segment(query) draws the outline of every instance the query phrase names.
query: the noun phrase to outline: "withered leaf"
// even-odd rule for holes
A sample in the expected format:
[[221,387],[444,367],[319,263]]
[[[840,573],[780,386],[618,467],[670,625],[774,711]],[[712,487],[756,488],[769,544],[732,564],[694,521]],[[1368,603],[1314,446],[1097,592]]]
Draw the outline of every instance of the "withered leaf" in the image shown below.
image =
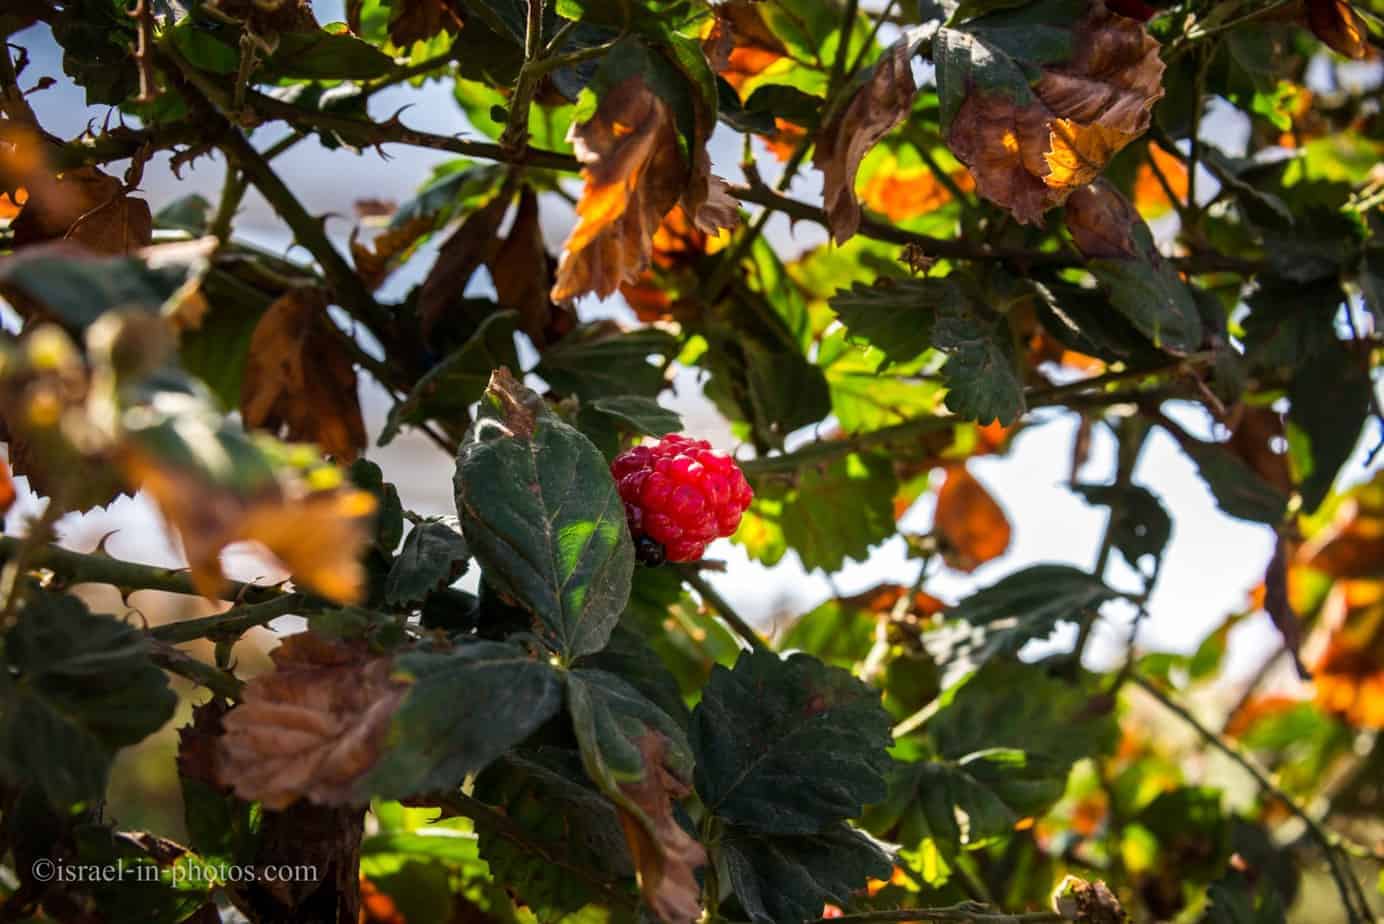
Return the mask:
[[816,138],[814,164],[823,172],[825,205],[832,237],[839,245],[853,236],[860,226],[861,212],[854,188],[857,171],[864,156],[882,137],[907,116],[917,89],[909,64],[915,49],[910,39],[905,37],[886,50],[868,78],[838,115],[822,126]]
[[523,191],[508,235],[486,262],[501,306],[519,312],[519,326],[540,349],[559,339],[575,326],[575,316],[569,309],[555,305],[549,295],[555,263],[546,250],[539,221],[539,206],[537,194],[527,186]]
[[498,231],[509,204],[509,196],[503,193],[495,196],[485,205],[470,214],[440,248],[436,261],[422,284],[418,299],[418,311],[424,333],[429,333],[461,298],[468,282],[476,269],[492,260],[498,245]]
[[16,247],[60,239],[73,240],[101,253],[127,254],[152,242],[152,215],[147,201],[129,196],[120,181],[93,167],[83,167],[54,177],[31,176],[27,189],[28,199],[11,225]]
[[934,527],[944,540],[943,555],[950,567],[969,573],[982,564],[1000,556],[1007,550],[1011,539],[1011,527],[1003,510],[982,484],[971,475],[964,464],[955,464],[947,468],[945,480],[938,493]]
[[634,74],[608,90],[590,120],[573,126],[568,135],[583,166],[584,188],[577,207],[578,222],[565,244],[551,298],[560,303],[592,291],[603,298],[613,293],[622,282],[633,282],[649,262],[652,237],[662,218],[677,202],[688,172],[678,149],[674,119],[669,106],[649,87],[641,74]]
[[682,828],[673,813],[673,802],[686,796],[692,788],[670,771],[664,760],[669,742],[660,732],[647,730],[636,742],[644,763],[644,775],[637,781],[620,783],[621,793],[646,816],[642,821],[623,806],[618,807],[621,825],[635,862],[643,895],[658,918],[668,924],[691,924],[700,918],[700,886],[694,872],[709,862],[703,846]]
[[350,250],[357,273],[370,290],[378,289],[401,260],[411,251],[418,240],[435,229],[432,215],[417,215],[397,227],[391,227],[382,232],[367,245],[358,241],[358,229],[353,231],[349,242]]
[[120,464],[133,484],[149,491],[168,523],[180,533],[194,584],[204,596],[218,597],[225,583],[220,566],[220,550],[237,541],[259,541],[303,585],[328,598],[343,603],[359,602],[364,586],[364,573],[358,557],[369,539],[369,519],[376,505],[371,493],[348,489],[321,491],[290,499],[276,484],[247,499],[226,488],[208,484],[194,472],[165,463],[143,450],[128,450],[121,455]]
[[245,688],[243,702],[226,715],[216,769],[220,782],[248,801],[259,801],[270,810],[282,810],[301,798],[328,805],[362,802],[355,785],[374,765],[385,744],[391,719],[408,687],[392,679],[391,659],[372,655],[362,646],[327,640],[308,632],[290,636],[271,655],[276,669],[253,679]]
[[1135,256],[1136,249],[1132,234],[1133,226],[1143,221],[1128,200],[1109,184],[1101,183],[1077,189],[1066,202],[1065,222],[1079,250],[1086,256],[1092,258],[1118,258]]
[[[1138,21],[1110,13],[1098,3],[1073,28],[1073,53],[1068,61],[1042,66],[1041,76],[1030,85],[1004,89],[969,86],[947,130],[947,147],[973,171],[979,193],[1009,210],[1021,223],[1040,224],[1044,212],[1064,202],[1070,193],[1095,179],[1114,153],[1147,130],[1153,104],[1163,95],[1162,78],[1164,68],[1158,44]],[[967,39],[987,55],[1004,55],[974,39]],[[954,86],[944,91],[944,97],[958,92]],[[945,72],[938,80],[948,82]]]
[[9,467],[4,461],[0,459],[0,515],[4,514],[13,504],[16,498],[16,491]]
[[731,0],[714,7],[715,16],[710,32],[702,43],[711,67],[739,93],[747,82],[787,55],[787,49],[765,23],[757,3],[752,0]]
[[297,289],[286,293],[269,306],[254,329],[247,357],[241,395],[241,413],[246,428],[286,429],[291,439],[313,442],[343,462],[353,461],[367,443],[361,414],[355,369],[326,311],[326,296],[318,289]]
[[391,42],[406,50],[415,42],[429,39],[444,31],[455,35],[462,27],[465,20],[458,0],[395,0],[388,28]]

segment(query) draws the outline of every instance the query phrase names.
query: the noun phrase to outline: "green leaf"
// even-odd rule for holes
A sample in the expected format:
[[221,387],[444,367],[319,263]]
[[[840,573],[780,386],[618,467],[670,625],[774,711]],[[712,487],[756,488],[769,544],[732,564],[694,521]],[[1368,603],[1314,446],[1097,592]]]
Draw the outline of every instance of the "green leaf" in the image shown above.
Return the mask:
[[[619,887],[623,881],[632,879],[634,868],[614,805],[586,779],[577,753],[553,748],[537,748],[506,757],[477,777],[474,796],[503,810],[507,825],[479,827],[480,852],[490,866],[492,876],[539,913],[539,920],[554,920],[591,902],[608,898],[602,891]],[[573,868],[584,871],[584,875],[574,875]]]
[[209,307],[198,328],[182,331],[179,340],[179,357],[184,368],[204,382],[218,400],[223,410],[231,411],[239,408],[245,364],[254,330],[261,316],[272,301],[272,297],[222,270],[212,270],[203,278],[200,290]]
[[211,885],[218,870],[174,843],[145,832],[118,832],[106,826],[82,825],[76,829],[74,836],[77,854],[70,862],[71,868],[91,871],[76,891],[89,892],[91,901],[100,911],[102,921],[111,924],[177,924],[184,921],[209,902]]
[[1147,226],[1141,223],[1131,228],[1137,254],[1132,258],[1103,258],[1089,261],[1088,267],[1110,299],[1110,304],[1138,330],[1160,348],[1176,355],[1184,355],[1200,349],[1203,333],[1199,310],[1189,288],[1179,277],[1175,268],[1159,256]]
[[1206,442],[1189,437],[1184,439],[1179,437],[1180,446],[1193,460],[1220,508],[1229,515],[1243,519],[1275,525],[1282,521],[1289,498],[1262,478],[1234,453],[1221,444]]
[[428,522],[417,525],[404,540],[404,544],[388,575],[385,592],[387,601],[396,606],[420,603],[431,593],[449,584],[466,571],[469,551],[462,535],[454,527],[442,522]]
[[978,640],[964,640],[961,645],[977,665],[999,655],[1015,655],[1029,641],[1048,638],[1060,622],[1083,622],[1094,617],[1098,606],[1119,595],[1094,576],[1068,565],[1046,564],[1034,566],[1012,574],[966,598],[947,611],[947,615],[967,623],[981,633]]
[[606,647],[602,651],[582,657],[577,663],[580,668],[592,669],[617,677],[638,692],[675,722],[680,729],[686,729],[690,722],[690,712],[682,696],[676,679],[649,644],[640,633],[622,624],[616,626]]
[[1368,307],[1373,314],[1377,326],[1384,326],[1384,246],[1367,246],[1363,251],[1358,269],[1358,282]]
[[1104,701],[1097,688],[1084,682],[1069,682],[1052,674],[1042,665],[995,658],[942,695],[940,711],[924,726],[941,757],[954,760],[997,748],[1019,750],[1069,767],[1075,760],[1112,752],[1120,735],[1110,703]]
[[621,395],[598,399],[583,407],[583,412],[610,419],[621,429],[628,433],[658,437],[682,430],[682,418],[678,413],[662,406],[653,398],[634,395]]
[[383,76],[394,68],[393,59],[371,44],[351,35],[343,24],[333,24],[314,32],[280,32],[277,49],[262,66],[261,74],[271,79],[292,78],[311,80],[367,80]]
[[32,785],[40,789],[59,814],[74,804],[96,802],[104,796],[109,768],[117,750],[139,742],[163,726],[172,716],[177,700],[162,671],[150,659],[147,640],[138,629],[107,616],[92,615],[76,597],[30,591],[13,627],[5,633],[0,665],[0,775],[12,786]]
[[1252,312],[1243,320],[1247,358],[1252,365],[1291,369],[1320,353],[1333,350],[1336,341],[1333,320],[1345,297],[1335,277],[1304,284],[1272,278],[1261,279],[1255,292],[1247,300]]
[[871,285],[856,284],[849,289],[836,292],[829,301],[831,308],[853,336],[862,338],[881,351],[893,362],[906,362],[917,357],[931,345],[934,314],[950,308],[955,312],[964,311],[965,296],[955,282],[945,279],[885,279]]
[[1171,536],[1172,524],[1170,517],[1157,497],[1145,487],[1136,484],[1120,485],[1072,484],[1071,488],[1090,504],[1108,506],[1112,510],[1109,525],[1114,546],[1131,566],[1138,571],[1140,560],[1147,555],[1159,560]]
[[70,331],[83,331],[105,313],[115,308],[136,309],[157,313],[168,299],[181,288],[191,275],[204,271],[205,261],[198,255],[186,250],[186,259],[168,259],[155,268],[137,257],[103,257],[76,253],[62,245],[42,245],[28,248],[0,263],[0,294],[36,304]]
[[394,799],[457,787],[466,775],[481,770],[556,714],[561,704],[561,686],[557,674],[549,664],[529,657],[514,645],[472,640],[445,651],[415,651],[398,656],[394,670],[412,685],[394,717],[383,756],[363,781],[364,792]]
[[864,562],[872,546],[889,538],[895,531],[893,499],[898,484],[891,459],[883,454],[850,454],[824,467],[804,468],[793,488],[776,481],[756,485],[756,498],[734,538],[753,557],[769,565],[776,564],[788,549],[794,549],[807,570],[819,568],[829,573],[839,570],[847,557]]
[[914,850],[929,838],[946,852],[983,847],[1012,834],[1016,823],[1026,817],[1037,817],[1052,807],[1064,794],[1069,766],[1040,755],[1013,749],[998,748],[974,752],[957,760],[925,760],[896,764],[890,773],[888,797],[867,810],[862,822],[868,829]]
[[663,367],[650,362],[651,356],[669,358],[678,351],[677,341],[670,334],[655,328],[642,328],[628,332],[613,330],[605,324],[593,324],[579,328],[545,350],[538,365],[533,371],[560,394],[575,394],[585,401],[636,395],[652,397],[664,387]]
[[1025,73],[1011,57],[970,32],[947,28],[938,30],[933,47],[933,58],[936,63],[936,77],[940,107],[939,122],[941,131],[945,135],[967,95],[977,91],[1004,95],[1020,107],[1034,99]]
[[430,218],[435,228],[440,228],[458,216],[476,208],[494,194],[506,174],[503,165],[492,164],[474,165],[469,160],[459,159],[443,163],[433,169],[433,177],[420,188],[414,197],[402,203],[391,218],[389,228],[395,229],[405,226],[421,218]]
[[377,463],[363,458],[355,461],[348,471],[349,480],[359,488],[370,492],[375,496],[377,504],[374,522],[375,532],[375,549],[391,557],[403,537],[403,508],[396,488],[393,484],[384,481],[382,471]]
[[489,314],[466,342],[431,369],[419,380],[405,400],[392,406],[377,443],[382,446],[391,442],[405,425],[418,425],[430,420],[440,420],[448,429],[460,432],[469,422],[469,407],[481,397],[492,370],[518,367],[514,338],[518,315],[515,311],[505,310]]
[[1303,474],[1300,487],[1304,511],[1314,512],[1328,495],[1340,469],[1349,459],[1371,410],[1374,387],[1369,357],[1362,351],[1354,351],[1341,341],[1333,341],[1333,346],[1308,357],[1295,371],[1288,393],[1290,407],[1287,419],[1290,446],[1298,433],[1306,439],[1309,464]]
[[1241,873],[1233,872],[1224,879],[1212,884],[1207,891],[1208,907],[1198,924],[1286,924],[1287,920],[1282,899],[1272,878],[1261,878],[1256,882],[1251,882]]
[[168,204],[153,216],[156,228],[186,231],[195,236],[205,235],[211,216],[212,205],[204,196],[194,193],[179,198]]
[[948,354],[949,358],[942,370],[949,390],[944,401],[948,408],[961,417],[984,424],[996,421],[1006,427],[1023,415],[1026,405],[1007,319],[972,300],[964,306],[945,305],[939,310],[932,334],[934,346]]
[[[493,586],[532,613],[544,629],[545,641],[567,660],[602,649],[628,600],[634,563],[633,545],[625,520],[624,508],[604,458],[588,439],[544,409],[536,395],[516,384],[518,399],[529,406],[510,412],[507,427],[492,408],[474,425],[459,453],[455,483],[458,513],[469,547]],[[498,391],[487,392],[491,402],[498,401]]]
[[840,668],[829,667],[809,655],[792,654],[782,658],[769,651],[743,652],[733,669],[715,668],[693,717],[691,737],[696,755],[696,788],[708,810],[734,825],[769,834],[809,834],[822,831],[835,822],[858,815],[862,807],[885,796],[884,774],[890,763],[891,719],[881,706],[878,694]]
[[567,703],[587,774],[608,797],[621,804],[628,803],[618,784],[642,779],[646,771],[639,741],[652,730],[669,739],[665,762],[668,768],[683,777],[691,777],[692,755],[683,730],[670,716],[622,678],[602,670],[583,668],[567,672]]
[[846,908],[852,904],[853,894],[863,889],[868,879],[888,879],[893,861],[882,845],[844,824],[836,823],[817,833],[794,836],[768,836],[735,827],[728,828],[721,842],[721,855],[738,900],[755,924],[798,924],[820,918],[824,904],[830,902]]

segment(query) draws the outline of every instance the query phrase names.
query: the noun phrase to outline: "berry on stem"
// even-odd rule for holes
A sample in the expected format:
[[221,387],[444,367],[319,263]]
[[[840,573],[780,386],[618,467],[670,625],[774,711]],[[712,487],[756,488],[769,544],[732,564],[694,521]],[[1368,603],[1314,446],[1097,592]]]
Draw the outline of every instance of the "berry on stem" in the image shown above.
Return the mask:
[[623,452],[612,463],[611,470],[624,503],[631,534],[635,539],[640,561],[656,565],[660,560],[683,562],[699,560],[712,540],[733,535],[754,494],[734,460],[727,454],[713,450],[708,442],[673,433],[654,444],[637,446]]

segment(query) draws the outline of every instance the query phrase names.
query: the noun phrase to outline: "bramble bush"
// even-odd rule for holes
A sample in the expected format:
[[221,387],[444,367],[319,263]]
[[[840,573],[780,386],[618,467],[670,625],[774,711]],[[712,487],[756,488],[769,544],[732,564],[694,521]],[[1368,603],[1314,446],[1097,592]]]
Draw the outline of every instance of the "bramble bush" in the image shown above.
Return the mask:
[[[1374,461],[1384,306],[1380,8],[1355,0],[349,0],[346,22],[320,26],[305,0],[6,0],[0,12],[0,293],[11,309],[0,347],[0,510],[14,502],[13,469],[48,505],[0,542],[0,919],[75,922],[817,922],[1375,922],[1384,846],[1384,478],[1337,477],[1356,451]],[[1241,614],[1195,613],[1207,638],[1192,655],[1146,652],[1135,643],[1172,529],[1198,529],[1134,478],[1142,446],[1155,430],[1176,441],[1225,513],[1273,532],[1275,549]],[[1011,523],[967,461],[1005,454],[1018,431],[1077,420],[1070,489],[1108,516],[1093,567],[1036,564],[948,602],[927,592],[938,573],[972,571],[1009,547]],[[830,600],[765,636],[718,595],[704,542],[731,531],[750,559],[831,574],[891,539],[908,544],[911,571],[896,582]],[[350,151],[415,146],[451,155],[405,204],[365,201],[350,241],[334,241],[274,165],[303,139]],[[177,748],[183,831],[127,832],[105,808],[113,759],[173,720],[178,688],[196,691]],[[187,568],[171,570],[57,545],[57,519],[142,489],[180,540]],[[416,430],[455,456],[455,518],[413,514],[367,452]],[[659,397],[689,368],[738,438],[734,464],[685,442],[610,464],[620,452],[688,428]],[[48,132],[26,42],[51,32],[68,79],[111,116],[73,139]],[[439,83],[451,91],[475,134],[430,134],[370,105],[381,89]],[[148,625],[130,605],[99,614],[73,589],[93,584],[225,601],[213,614]],[[171,153],[174,169],[225,169],[220,202],[190,196],[152,206],[139,192],[146,165]],[[1283,642],[1246,682],[1222,678],[1229,630],[1265,611]],[[279,256],[236,233],[248,191],[260,193],[298,246]],[[256,541],[293,577],[273,587],[227,580],[221,552]],[[252,677],[235,655],[241,635],[287,614],[306,620]],[[764,233],[775,215],[825,229],[831,240],[790,254]],[[1099,621],[1131,640],[1109,671],[1081,658]],[[357,389],[369,378],[394,399],[382,432],[367,436]],[[1118,441],[1114,471],[1082,474],[1094,430]],[[417,256],[421,281],[396,303],[379,297],[388,277]],[[907,532],[899,521],[924,495],[936,495],[930,530]],[[555,258],[543,228],[572,204],[576,221]],[[638,324],[589,317],[594,300],[619,297]],[[1035,659],[1030,643],[1065,631],[1076,647]],[[712,173],[716,149],[744,151],[735,177]],[[794,191],[793,179],[816,176],[821,205]],[[293,882],[231,870],[311,870]],[[117,867],[139,875],[51,875]]]

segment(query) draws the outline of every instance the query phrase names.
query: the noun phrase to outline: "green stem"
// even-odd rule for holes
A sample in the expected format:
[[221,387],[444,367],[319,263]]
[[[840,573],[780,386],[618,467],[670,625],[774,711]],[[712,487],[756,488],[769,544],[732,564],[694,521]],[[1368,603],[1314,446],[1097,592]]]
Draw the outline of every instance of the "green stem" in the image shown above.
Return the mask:
[[154,663],[165,670],[178,675],[227,699],[238,701],[245,684],[229,672],[205,663],[189,654],[168,644],[154,642],[150,654]]
[[682,580],[695,590],[709,608],[713,609],[733,632],[737,636],[745,641],[752,650],[769,650],[768,646],[762,638],[706,580],[697,569],[684,566],[674,566]]
[[157,641],[170,644],[176,644],[203,638],[222,638],[239,636],[249,629],[262,626],[282,616],[301,613],[313,607],[312,601],[303,594],[289,593],[262,602],[238,606],[219,614],[160,625],[148,630],[148,636]]
[[540,76],[536,67],[542,52],[542,28],[544,0],[527,0],[527,9],[525,43],[525,60],[519,72],[511,98],[507,124],[500,140],[501,147],[508,151],[517,151],[526,147],[529,136],[528,128],[530,107]]
[[840,36],[828,83],[829,95],[833,95],[839,90],[844,73],[849,50],[850,39],[853,31],[858,12],[858,0],[846,0],[842,22],[839,30]]

